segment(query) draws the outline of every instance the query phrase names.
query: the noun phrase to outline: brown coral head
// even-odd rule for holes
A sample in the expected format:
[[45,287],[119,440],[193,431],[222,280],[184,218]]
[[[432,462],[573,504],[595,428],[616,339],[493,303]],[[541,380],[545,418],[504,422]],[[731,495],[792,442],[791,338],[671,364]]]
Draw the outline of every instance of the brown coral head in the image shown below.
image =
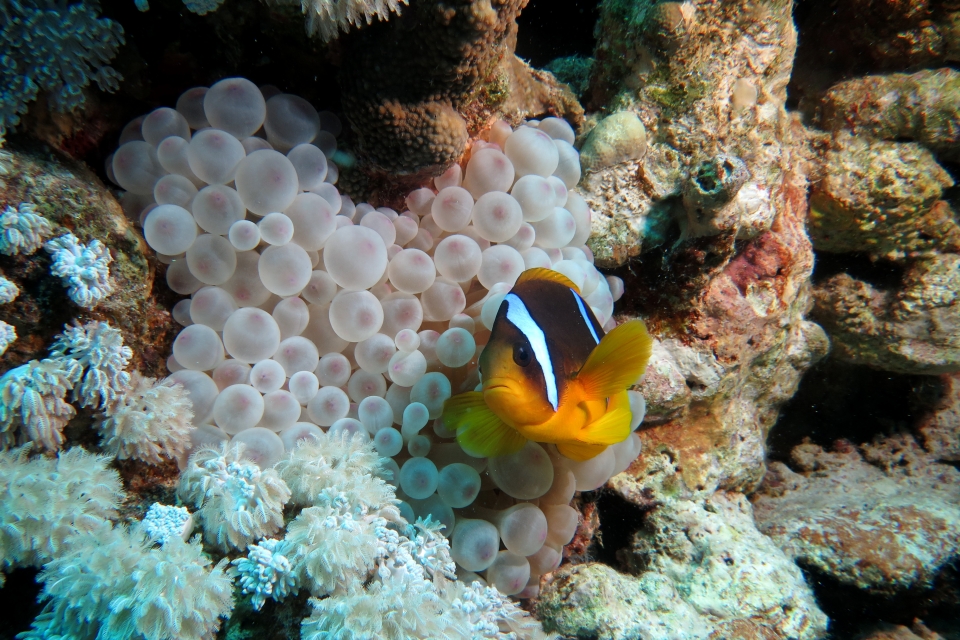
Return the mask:
[[402,175],[431,172],[440,173],[458,160],[464,152],[468,138],[466,123],[460,115],[448,102],[427,102],[410,104],[389,100],[378,105],[354,113],[351,119],[360,140],[361,155],[364,159],[377,168],[390,173]]

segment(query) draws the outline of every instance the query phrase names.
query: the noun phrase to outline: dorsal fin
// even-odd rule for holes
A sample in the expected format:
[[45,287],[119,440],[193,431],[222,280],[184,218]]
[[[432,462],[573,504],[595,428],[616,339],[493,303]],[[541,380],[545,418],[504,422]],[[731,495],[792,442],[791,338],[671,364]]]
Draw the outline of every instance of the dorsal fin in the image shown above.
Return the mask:
[[549,281],[561,284],[572,289],[580,296],[580,290],[574,283],[561,273],[553,270],[539,267],[536,267],[522,272],[515,285],[516,286],[528,281],[538,280]]

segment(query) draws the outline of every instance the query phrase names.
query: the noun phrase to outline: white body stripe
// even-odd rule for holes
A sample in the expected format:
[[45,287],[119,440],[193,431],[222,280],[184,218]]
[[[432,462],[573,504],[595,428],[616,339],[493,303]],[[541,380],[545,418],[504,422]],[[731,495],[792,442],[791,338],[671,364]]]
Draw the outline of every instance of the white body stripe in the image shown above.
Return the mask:
[[600,340],[595,330],[581,298],[573,289],[569,289],[574,296],[581,314],[593,338],[598,345]]
[[531,316],[525,305],[517,295],[510,293],[503,298],[508,304],[506,317],[527,339],[541,368],[545,382],[547,398],[555,412],[558,408],[558,389],[550,356],[547,346],[544,332]]

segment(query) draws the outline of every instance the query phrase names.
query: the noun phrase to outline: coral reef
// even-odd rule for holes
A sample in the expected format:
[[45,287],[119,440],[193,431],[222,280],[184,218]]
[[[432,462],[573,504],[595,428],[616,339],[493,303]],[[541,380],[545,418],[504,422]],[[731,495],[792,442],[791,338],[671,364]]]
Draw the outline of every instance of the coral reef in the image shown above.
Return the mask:
[[[728,232],[755,236],[770,227],[775,213],[783,208],[795,171],[784,161],[792,138],[783,106],[796,40],[788,2],[764,5],[762,21],[735,1],[716,5],[668,3],[651,7],[649,3],[630,0],[608,0],[601,5],[596,60],[591,86],[593,107],[610,113],[633,112],[646,129],[647,149],[644,160],[625,157],[614,165],[586,171],[582,185],[585,198],[595,212],[591,245],[599,264],[615,267],[664,241],[654,230],[675,215],[681,218],[696,214],[696,205],[685,199],[681,208],[677,201],[701,164],[713,161],[719,153],[741,160],[750,177],[748,193],[774,194],[772,207],[752,198],[731,208]],[[718,260],[730,258],[730,248],[700,244],[696,250],[722,253]],[[745,224],[743,217],[759,219]],[[589,132],[584,149],[591,145]]]
[[743,495],[718,492],[702,502],[676,500],[665,503],[652,512],[630,548],[624,552],[626,563],[637,571],[637,575],[620,574],[602,564],[573,565],[559,570],[547,580],[538,602],[538,614],[550,621],[546,626],[571,637],[632,638],[674,638],[679,631],[687,638],[713,638],[753,629],[755,634],[768,633],[777,638],[821,638],[827,624],[798,568],[755,528],[750,504]]
[[834,345],[834,357],[894,372],[933,374],[958,371],[960,364],[960,254],[943,254],[910,262],[896,288],[882,289],[843,273],[832,277],[815,288],[813,315],[830,335]]
[[0,101],[0,143],[8,131],[16,126],[40,90],[48,92],[51,106],[60,111],[68,111],[83,105],[85,99],[83,90],[94,79],[103,91],[117,91],[121,75],[107,65],[124,42],[123,29],[115,21],[99,17],[99,2],[92,0],[70,4],[53,0],[23,0],[4,4],[0,10],[0,83],[5,88]]
[[0,226],[3,230],[3,234],[0,238],[0,253],[7,255],[14,255],[19,254],[30,255],[36,252],[43,244],[45,238],[53,233],[50,223],[44,218],[36,213],[36,207],[29,203],[20,203],[16,209],[8,204],[6,209],[0,218]]
[[114,291],[110,280],[109,265],[112,260],[108,250],[99,240],[95,239],[86,245],[80,244],[74,234],[67,234],[45,243],[44,247],[52,256],[51,274],[63,279],[68,289],[68,295],[78,306],[91,308],[97,305]]
[[426,180],[443,172],[462,157],[469,138],[485,130],[501,114],[515,121],[530,115],[546,114],[579,116],[579,106],[571,93],[558,87],[550,75],[533,71],[512,54],[516,18],[527,0],[510,0],[494,3],[483,0],[457,0],[453,2],[418,2],[388,22],[340,37],[342,67],[340,77],[344,107],[359,142],[360,169],[343,173],[343,183],[354,194],[384,189],[375,176],[387,174],[403,192],[394,193],[384,190],[379,199],[391,202]]
[[307,30],[311,35],[317,34],[325,41],[329,41],[337,37],[341,31],[349,31],[351,25],[358,27],[371,23],[374,19],[387,20],[391,13],[400,14],[402,5],[408,4],[408,0],[319,0],[269,0],[276,3],[300,4],[306,19]]
[[38,640],[54,637],[86,638],[107,637],[144,638],[148,640],[179,638],[186,640],[212,640],[233,604],[231,582],[226,573],[227,559],[215,565],[204,554],[198,537],[188,543],[174,536],[159,548],[152,548],[153,542],[142,530],[111,526],[110,522],[102,522],[88,531],[78,532],[68,539],[66,548],[45,566],[39,577],[43,585],[41,599],[48,601],[30,630],[17,636],[23,640]]
[[58,450],[64,442],[62,430],[77,411],[65,399],[67,392],[74,388],[80,374],[77,369],[65,370],[62,360],[46,359],[42,361],[35,360],[6,372],[0,380],[0,423],[3,427],[3,444],[6,448],[17,441],[16,428],[22,427],[25,438],[49,450]]
[[[87,166],[34,141],[19,137],[7,141],[5,149],[9,171],[0,182],[0,206],[6,211],[0,218],[0,226],[4,227],[0,248],[11,242],[22,248],[0,256],[0,264],[5,276],[20,287],[22,293],[12,303],[0,306],[0,320],[16,328],[20,337],[3,356],[4,367],[11,368],[33,359],[41,359],[52,338],[78,315],[78,307],[65,293],[59,280],[50,273],[50,262],[46,255],[25,255],[25,251],[38,248],[50,236],[71,233],[84,243],[97,240],[108,248],[112,261],[108,267],[115,291],[95,308],[86,312],[85,319],[106,321],[126,334],[127,342],[139,345],[130,362],[146,375],[159,376],[172,339],[169,310],[152,293],[156,272],[145,255],[146,244],[133,227],[117,201]],[[23,234],[34,228],[33,236]]]
[[0,453],[0,571],[22,566],[40,566],[60,554],[69,536],[94,529],[115,516],[123,496],[119,474],[108,466],[112,458],[89,453],[78,446],[62,452],[55,458],[29,456],[35,449],[29,444]]
[[132,356],[132,349],[124,344],[121,332],[104,322],[91,322],[82,326],[78,325],[65,327],[64,332],[56,338],[49,351],[51,359],[61,362],[64,369],[80,383],[73,390],[73,399],[83,407],[94,407],[102,409],[117,402],[123,392],[130,386],[131,376],[125,370]]
[[874,592],[887,592],[929,586],[936,572],[960,553],[958,533],[960,526],[960,504],[955,491],[960,475],[954,467],[936,462],[907,435],[888,439],[858,448],[843,442],[832,452],[811,444],[797,446],[790,456],[797,472],[781,463],[772,463],[754,505],[758,526],[791,557],[846,584]]
[[251,594],[251,603],[255,610],[260,610],[268,597],[280,600],[297,591],[297,579],[289,559],[283,555],[286,545],[275,539],[264,539],[259,544],[249,545],[248,556],[231,561],[235,573],[240,579],[240,586],[244,594]]
[[[785,90],[796,41],[788,2],[764,7],[762,22],[743,2],[666,4],[650,8],[646,3],[609,0],[601,6],[597,60],[592,81],[593,105],[614,113],[632,112],[646,130],[646,155],[585,172],[579,188],[594,212],[590,244],[598,264],[616,266],[637,255],[640,259],[621,270],[627,289],[633,291],[621,313],[643,317],[661,342],[640,388],[649,396],[650,427],[641,432],[644,452],[630,475],[644,479],[643,469],[665,451],[680,462],[683,491],[711,493],[718,488],[749,491],[762,479],[765,435],[776,419],[778,405],[791,396],[802,372],[827,352],[828,342],[821,328],[803,318],[811,303],[806,283],[812,270],[813,254],[803,227],[807,214],[802,143],[807,134],[784,110]],[[618,477],[618,491],[639,500],[642,488]],[[642,480],[658,493],[655,481]]]
[[193,529],[193,517],[186,508],[153,503],[147,510],[141,523],[144,532],[151,538],[162,545],[171,537],[179,537],[186,540]]
[[943,190],[954,185],[953,179],[936,161],[931,153],[918,144],[865,139],[842,133],[829,141],[824,152],[818,155],[818,164],[811,179],[810,210],[810,234],[816,250],[834,252],[867,252],[876,257],[896,258],[960,250],[960,230],[950,204],[941,198]]
[[224,444],[219,450],[210,448],[202,449],[191,455],[188,465],[181,475],[178,492],[181,499],[197,509],[208,543],[224,550],[244,548],[255,540],[275,533],[283,524],[282,510],[290,497],[290,491],[274,469],[263,469],[243,457],[244,446]]
[[129,386],[115,401],[107,405],[104,414],[104,420],[96,426],[103,437],[101,448],[118,459],[132,458],[152,464],[161,464],[164,458],[175,459],[182,455],[191,444],[190,435],[194,428],[192,404],[183,386],[169,379],[161,381],[134,373]]
[[923,145],[940,158],[953,161],[960,160],[960,125],[960,72],[950,69],[920,71],[913,74],[898,73],[857,78],[839,83],[829,89],[822,100],[821,113],[818,124],[823,130],[832,132],[846,130],[857,135],[885,140],[913,140]]

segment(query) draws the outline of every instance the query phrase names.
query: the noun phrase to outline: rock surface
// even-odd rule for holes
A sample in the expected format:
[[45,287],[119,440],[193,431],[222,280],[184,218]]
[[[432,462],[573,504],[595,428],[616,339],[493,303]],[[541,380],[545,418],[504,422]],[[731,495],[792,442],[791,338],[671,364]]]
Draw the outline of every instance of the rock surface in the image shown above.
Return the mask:
[[885,140],[912,140],[922,144],[942,159],[954,161],[960,159],[960,72],[951,69],[923,70],[913,74],[896,73],[887,75],[866,76],[841,82],[831,87],[823,98],[819,126],[826,131],[849,131],[857,135]]
[[[624,111],[636,114],[646,131],[647,152],[645,158],[620,154],[618,164],[588,163],[580,189],[595,213],[590,243],[599,264],[614,267],[656,246],[674,242],[669,227],[692,215],[704,215],[700,205],[679,200],[689,182],[695,181],[697,168],[722,156],[736,158],[743,163],[747,178],[732,192],[723,192],[723,202],[712,203],[728,210],[713,217],[724,218],[723,236],[755,237],[768,228],[783,205],[784,183],[794,179],[785,161],[790,140],[789,118],[784,108],[785,93],[796,45],[790,2],[765,3],[760,20],[755,8],[739,0],[716,3],[698,1],[655,4],[636,0],[608,0],[601,5],[590,107],[622,119]],[[584,151],[591,151],[593,134],[587,130]],[[724,245],[720,250],[728,260],[733,249]],[[599,120],[601,129],[610,118]]]
[[35,204],[37,212],[55,225],[55,235],[71,232],[85,243],[97,238],[109,248],[112,258],[109,268],[115,292],[93,309],[82,309],[71,303],[59,278],[50,275],[50,256],[42,249],[31,255],[0,256],[0,271],[20,286],[21,294],[14,302],[0,306],[0,320],[16,326],[18,337],[0,360],[4,370],[35,358],[45,357],[51,338],[73,319],[104,320],[124,332],[127,344],[136,344],[133,365],[146,375],[166,375],[165,364],[176,330],[164,299],[158,300],[154,291],[156,263],[148,257],[146,244],[115,198],[86,165],[40,143],[14,139],[7,144],[0,174],[0,211],[23,202]]
[[960,254],[945,254],[914,261],[908,266],[901,280],[895,287],[882,289],[843,273],[829,279],[815,288],[813,317],[823,325],[833,341],[835,356],[849,362],[900,373],[936,374],[960,371]]
[[874,593],[887,593],[928,586],[939,569],[960,554],[960,498],[956,491],[960,474],[953,466],[937,463],[909,437],[897,437],[859,448],[843,442],[832,452],[812,444],[796,446],[791,456],[797,472],[782,463],[772,463],[759,493],[753,499],[758,528],[773,539],[787,555],[846,584]]
[[718,493],[702,502],[675,500],[662,505],[650,514],[646,527],[637,535],[626,559],[638,575],[624,575],[603,564],[588,564],[564,567],[547,580],[538,603],[538,614],[549,621],[544,625],[569,637],[614,639],[639,638],[650,640],[673,638],[782,638],[811,639],[825,636],[826,618],[817,605],[798,568],[755,528],[749,502],[739,493]]
[[816,250],[834,252],[865,252],[878,257],[896,258],[960,250],[960,229],[950,204],[941,198],[943,191],[955,182],[936,161],[931,153],[916,143],[878,141],[842,134],[831,141],[819,157],[811,183],[810,235]]
[[940,396],[926,414],[922,416],[916,428],[925,448],[938,460],[953,462],[960,461],[960,374],[947,374],[940,377]]

